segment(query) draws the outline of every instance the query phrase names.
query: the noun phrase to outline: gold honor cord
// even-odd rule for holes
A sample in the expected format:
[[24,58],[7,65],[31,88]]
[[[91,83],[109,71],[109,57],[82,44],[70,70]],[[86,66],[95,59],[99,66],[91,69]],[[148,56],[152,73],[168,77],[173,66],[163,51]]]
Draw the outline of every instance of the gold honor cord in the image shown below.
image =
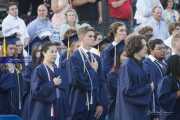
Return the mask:
[[6,57],[7,55],[7,46],[5,37],[4,36],[3,43],[3,56]]
[[68,44],[67,48],[68,46],[67,51],[67,60],[69,58],[70,54],[70,37],[68,35]]

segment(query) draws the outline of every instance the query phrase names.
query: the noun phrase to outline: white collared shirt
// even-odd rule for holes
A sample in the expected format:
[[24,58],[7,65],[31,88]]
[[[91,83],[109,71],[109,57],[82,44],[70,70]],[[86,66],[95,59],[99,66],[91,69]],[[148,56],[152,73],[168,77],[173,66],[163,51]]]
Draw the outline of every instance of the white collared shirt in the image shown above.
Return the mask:
[[157,60],[154,56],[150,55],[147,57],[153,62]]
[[[157,62],[161,67],[162,69],[163,65],[159,62],[158,63],[159,59],[158,61],[154,56],[150,55],[147,57],[153,62],[157,61]],[[163,61],[162,59],[162,63],[165,63],[164,59]]]
[[91,48],[90,51],[92,53],[98,56],[100,56],[100,54],[99,50],[95,48]]
[[26,26],[25,22],[20,18],[18,17],[19,16],[15,17],[11,15],[9,15],[3,19],[2,24],[2,31],[4,36],[8,36],[13,35],[13,34],[18,32],[19,34],[20,32],[20,38],[23,43],[24,43],[24,40],[28,38],[29,38],[29,37]]
[[115,46],[119,43],[121,42],[119,42],[114,41],[113,40],[112,45]]

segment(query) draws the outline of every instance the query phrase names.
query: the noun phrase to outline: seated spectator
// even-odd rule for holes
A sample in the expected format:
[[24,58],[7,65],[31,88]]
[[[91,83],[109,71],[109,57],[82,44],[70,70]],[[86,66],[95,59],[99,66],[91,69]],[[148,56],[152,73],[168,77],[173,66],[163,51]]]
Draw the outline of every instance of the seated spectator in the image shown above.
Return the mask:
[[169,47],[170,48],[172,48],[171,44],[174,31],[175,32],[180,31],[180,22],[175,22],[177,23],[171,23],[169,27],[169,29],[170,37],[164,41],[165,45]]
[[163,8],[159,0],[137,0],[136,7],[135,17],[134,17],[136,21],[136,25],[137,23],[138,25],[146,22],[146,20],[150,17],[152,13],[152,9],[156,6],[160,6],[163,10]]
[[165,0],[165,10],[163,14],[163,17],[167,24],[169,25],[171,23],[177,22],[179,18],[179,14],[176,10],[175,11],[173,7],[174,5],[174,0]]
[[172,55],[180,55],[180,31],[176,31],[178,32],[173,33],[172,42],[171,41],[172,47]]
[[60,37],[62,41],[65,32],[69,29],[79,30],[77,29],[81,26],[78,24],[78,17],[76,11],[74,9],[71,9],[67,10],[65,14],[66,18],[66,23],[62,24],[60,27]]
[[38,14],[37,18],[30,23],[27,28],[28,30],[29,35],[31,39],[32,40],[36,38],[37,37],[42,38],[47,36],[51,36],[53,32],[53,28],[51,23],[47,16],[48,14],[48,10],[46,6],[42,4],[38,7],[37,15]]
[[6,16],[2,22],[2,31],[4,36],[10,36],[14,34],[16,34],[19,39],[20,37],[20,39],[23,43],[24,44],[26,45],[29,39],[29,34],[28,36],[27,29],[25,23],[22,19],[18,17],[18,9],[16,3],[12,2],[13,3],[9,3],[8,9],[8,13],[7,18]]
[[141,25],[144,26],[149,26],[153,28],[153,36],[154,38],[158,38],[164,41],[164,40],[168,38],[169,36],[168,28],[166,23],[162,18],[162,8],[159,6],[155,6],[152,11],[152,16],[146,21],[147,22]]

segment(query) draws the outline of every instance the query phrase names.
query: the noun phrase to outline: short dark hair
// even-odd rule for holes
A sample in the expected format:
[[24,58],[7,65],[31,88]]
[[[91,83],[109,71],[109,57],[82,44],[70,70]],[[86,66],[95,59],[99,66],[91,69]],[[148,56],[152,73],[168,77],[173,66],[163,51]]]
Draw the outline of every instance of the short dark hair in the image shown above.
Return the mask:
[[15,2],[9,2],[7,8],[8,11],[10,7],[16,5],[14,6],[18,6],[19,5]]
[[138,53],[144,46],[142,43],[143,38],[146,42],[144,35],[143,37],[143,35],[138,35],[135,34],[128,36],[126,40],[127,42],[127,43],[125,47],[125,51],[126,51],[128,57],[133,57],[135,53]]
[[180,77],[180,56],[178,55],[173,55],[172,57],[171,55],[167,62],[168,66],[168,75],[172,75],[176,77],[178,77],[176,76]]
[[41,52],[41,56],[40,61],[42,62],[44,58],[43,53],[44,51],[46,53],[51,46],[57,46],[57,44],[50,41],[46,41],[48,42],[44,42],[42,45]]
[[150,40],[148,43],[148,49],[150,50],[154,50],[155,46],[161,44],[163,44],[163,41],[160,39],[152,39],[154,40]]

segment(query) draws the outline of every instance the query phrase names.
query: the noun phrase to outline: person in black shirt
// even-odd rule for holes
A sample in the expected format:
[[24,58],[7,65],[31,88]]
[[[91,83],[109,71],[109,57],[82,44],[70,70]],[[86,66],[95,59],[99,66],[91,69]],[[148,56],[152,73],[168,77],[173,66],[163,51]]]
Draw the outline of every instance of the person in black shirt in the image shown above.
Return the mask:
[[90,24],[91,25],[97,29],[98,24],[101,24],[103,20],[102,19],[102,0],[72,0],[72,4],[75,9],[77,12],[79,18],[80,24],[85,22],[86,23]]

